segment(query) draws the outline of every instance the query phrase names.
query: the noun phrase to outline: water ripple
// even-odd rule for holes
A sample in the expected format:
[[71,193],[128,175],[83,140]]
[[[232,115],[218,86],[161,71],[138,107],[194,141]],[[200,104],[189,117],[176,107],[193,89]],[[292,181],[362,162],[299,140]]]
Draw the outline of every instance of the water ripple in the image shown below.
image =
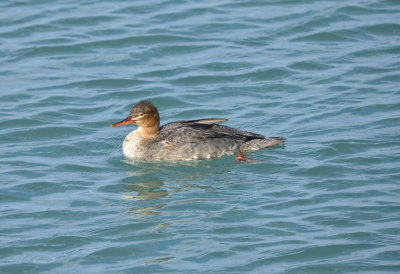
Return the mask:
[[[301,272],[399,272],[399,229],[399,110],[400,43],[399,5],[395,0],[338,2],[259,1],[255,0],[206,2],[130,1],[42,1],[8,1],[0,3],[0,54],[2,87],[0,117],[0,162],[1,168],[0,209],[0,272],[14,273],[35,272],[80,272],[83,266],[87,272],[153,272],[244,272],[264,273]],[[213,160],[178,163],[143,163],[124,160],[121,154],[121,141],[133,128],[124,127],[110,129],[109,125],[126,117],[133,103],[149,98],[158,106],[163,122],[204,117],[227,117],[226,125],[288,139],[284,146],[252,152],[250,156],[264,161],[247,164],[236,164],[233,156]]]

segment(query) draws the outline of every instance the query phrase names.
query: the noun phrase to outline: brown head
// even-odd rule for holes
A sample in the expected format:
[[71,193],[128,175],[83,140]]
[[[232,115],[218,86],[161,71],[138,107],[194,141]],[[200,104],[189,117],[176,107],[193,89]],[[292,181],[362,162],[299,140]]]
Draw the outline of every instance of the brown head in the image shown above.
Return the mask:
[[160,120],[158,110],[150,101],[145,100],[141,101],[132,107],[129,114],[127,118],[117,123],[110,125],[112,127],[120,126],[130,124],[136,124],[139,128],[150,129],[156,130],[158,132]]

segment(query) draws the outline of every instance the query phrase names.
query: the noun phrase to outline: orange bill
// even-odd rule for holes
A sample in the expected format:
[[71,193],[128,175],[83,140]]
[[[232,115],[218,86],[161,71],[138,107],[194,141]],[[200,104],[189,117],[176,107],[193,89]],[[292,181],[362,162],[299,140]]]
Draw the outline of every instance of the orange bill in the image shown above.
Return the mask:
[[121,121],[110,125],[110,127],[114,127],[126,125],[128,124],[132,124],[136,123],[136,121],[131,119],[133,117],[129,116],[127,118]]

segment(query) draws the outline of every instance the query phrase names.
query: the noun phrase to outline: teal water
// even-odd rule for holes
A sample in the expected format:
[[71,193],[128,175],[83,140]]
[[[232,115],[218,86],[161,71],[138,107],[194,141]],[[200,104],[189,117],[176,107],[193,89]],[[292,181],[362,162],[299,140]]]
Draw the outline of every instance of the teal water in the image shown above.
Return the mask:
[[[20,1],[0,2],[0,217],[0,273],[347,273],[400,273],[400,2],[392,0],[321,1],[261,0],[183,1],[76,1]],[[273,136],[287,137],[285,146],[251,152],[249,156],[264,161],[238,165],[232,156],[212,160],[180,163],[130,163],[123,160],[121,149],[122,140],[134,127],[109,128],[110,124],[125,118],[131,106],[142,99],[151,99],[159,108],[163,123],[181,119],[224,117],[229,119],[226,125]]]

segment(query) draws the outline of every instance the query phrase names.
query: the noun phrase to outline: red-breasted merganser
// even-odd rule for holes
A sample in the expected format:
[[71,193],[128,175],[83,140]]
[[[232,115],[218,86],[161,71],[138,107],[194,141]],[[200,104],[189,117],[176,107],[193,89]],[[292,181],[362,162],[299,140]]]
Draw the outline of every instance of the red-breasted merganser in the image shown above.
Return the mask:
[[221,118],[210,118],[195,120],[185,120],[168,123],[160,127],[160,120],[157,108],[149,101],[144,100],[133,106],[127,118],[117,123],[112,124],[111,127],[133,124],[137,124],[137,129],[126,136],[123,143],[123,155],[128,158],[149,161],[170,161],[185,160],[208,159],[227,155],[238,154],[237,161],[251,161],[252,159],[243,156],[243,152],[256,150],[277,145],[286,141],[281,137],[266,137],[260,134],[244,131],[221,125],[218,124],[227,121],[227,119]]

